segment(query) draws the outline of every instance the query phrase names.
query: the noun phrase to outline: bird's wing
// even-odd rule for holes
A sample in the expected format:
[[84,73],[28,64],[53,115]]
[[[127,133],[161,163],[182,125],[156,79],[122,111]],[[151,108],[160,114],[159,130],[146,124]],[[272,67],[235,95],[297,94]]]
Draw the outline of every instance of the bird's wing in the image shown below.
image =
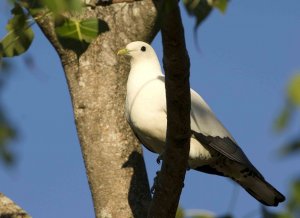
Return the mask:
[[252,164],[242,150],[237,144],[231,135],[215,116],[212,111],[202,98],[196,92],[192,91],[191,94],[191,101],[192,105],[191,110],[191,118],[192,128],[191,128],[193,135],[200,143],[213,149],[230,159],[246,166],[250,168],[254,171],[260,175],[260,174],[257,170]]
[[210,108],[200,95],[193,90],[191,90],[191,129],[197,132],[203,133],[205,135],[213,136],[228,137],[232,139],[234,141],[233,137],[230,134],[227,130],[216,117]]
[[261,175],[258,170],[254,167],[240,147],[228,137],[223,138],[216,136],[214,137],[210,136],[206,136],[201,133],[198,133],[194,131],[192,131],[193,134],[196,139],[202,144],[211,148],[212,148],[228,158],[241,164],[248,167],[259,175]]

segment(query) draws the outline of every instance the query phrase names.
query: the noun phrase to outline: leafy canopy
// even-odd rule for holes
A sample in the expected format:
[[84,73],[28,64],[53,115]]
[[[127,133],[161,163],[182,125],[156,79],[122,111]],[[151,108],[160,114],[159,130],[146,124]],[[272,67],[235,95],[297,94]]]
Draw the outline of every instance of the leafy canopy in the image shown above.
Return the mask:
[[[0,42],[0,57],[11,57],[20,55],[27,51],[33,41],[34,35],[32,27],[36,20],[41,19],[46,16],[52,16],[55,22],[55,32],[60,43],[63,48],[72,50],[79,56],[84,52],[85,52],[91,42],[100,34],[109,30],[109,28],[106,22],[100,19],[94,18],[79,20],[72,18],[72,13],[77,13],[81,11],[84,6],[81,0],[32,0],[22,1],[12,0],[14,7],[12,10],[12,18],[8,21],[7,28],[7,33]],[[223,13],[226,11],[228,0],[182,0],[189,14],[196,18],[196,22],[195,27],[198,27],[203,20],[210,14],[212,8],[216,8]],[[67,11],[68,16],[61,16],[66,14]]]
[[[55,24],[55,32],[60,43],[63,48],[72,50],[79,56],[84,52],[85,52],[91,42],[100,34],[109,30],[107,23],[101,19],[93,18],[79,20],[72,18],[72,14],[80,12],[83,7],[81,0],[32,0],[30,1],[14,1],[14,6],[11,12],[13,17],[9,20],[6,28],[8,32],[0,41],[0,57],[11,57],[20,55],[27,51],[31,44],[34,37],[32,26],[36,20],[44,18],[46,16],[51,16]],[[66,14],[69,16],[62,16],[62,14]]]

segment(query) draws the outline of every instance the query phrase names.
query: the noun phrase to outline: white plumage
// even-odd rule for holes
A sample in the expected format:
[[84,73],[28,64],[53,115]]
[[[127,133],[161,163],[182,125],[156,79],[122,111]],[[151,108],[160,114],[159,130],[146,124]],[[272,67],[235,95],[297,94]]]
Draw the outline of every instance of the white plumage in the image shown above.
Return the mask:
[[[203,99],[195,91],[191,90],[191,125],[192,135],[190,144],[189,161],[190,168],[207,173],[220,175],[229,177],[241,185],[245,190],[262,203],[269,206],[276,206],[285,199],[283,195],[270,185],[250,162],[236,143],[231,135],[215,116],[212,111]],[[127,55],[131,57],[131,68],[127,84],[126,109],[126,117],[131,127],[141,142],[145,146],[150,150],[161,155],[165,147],[167,120],[166,113],[166,106],[165,83],[159,62],[155,52],[151,46],[143,42],[137,41],[127,45],[125,49],[120,50],[118,54],[123,55]]]

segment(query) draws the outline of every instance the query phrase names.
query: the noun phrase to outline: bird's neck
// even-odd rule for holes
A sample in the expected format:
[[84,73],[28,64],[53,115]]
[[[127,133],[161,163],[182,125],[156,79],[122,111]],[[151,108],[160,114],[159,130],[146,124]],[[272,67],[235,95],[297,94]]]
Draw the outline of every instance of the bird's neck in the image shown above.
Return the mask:
[[[133,60],[131,63],[131,68],[127,83],[127,89],[138,89],[146,83],[163,75],[158,61],[156,58],[156,60],[135,62]],[[132,90],[126,90],[129,91],[134,91]]]
[[131,69],[130,73],[135,72],[137,72],[137,74],[146,74],[146,70],[149,76],[153,76],[162,75],[160,64],[158,59],[155,55],[155,57],[151,57],[142,59],[131,59]]
[[128,79],[127,84],[127,101],[131,102],[143,87],[144,86],[151,81],[163,76],[158,60],[150,61],[131,62],[131,68]]

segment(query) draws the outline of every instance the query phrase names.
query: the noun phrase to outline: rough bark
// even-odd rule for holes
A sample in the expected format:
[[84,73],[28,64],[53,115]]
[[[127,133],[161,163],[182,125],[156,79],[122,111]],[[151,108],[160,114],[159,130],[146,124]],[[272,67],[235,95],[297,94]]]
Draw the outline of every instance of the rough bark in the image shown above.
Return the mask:
[[140,2],[114,4],[107,6],[88,7],[78,18],[85,18],[96,17],[104,20],[108,24],[110,31],[100,35],[89,47],[85,53],[78,60],[74,52],[65,50],[60,46],[54,33],[52,20],[49,16],[37,21],[40,27],[50,42],[58,52],[64,69],[73,105],[75,120],[93,200],[96,217],[146,217],[149,203],[151,199],[145,166],[140,145],[132,133],[125,119],[124,112],[125,92],[129,66],[127,61],[116,56],[116,51],[131,41],[141,40],[150,42],[156,33],[153,29],[156,19],[157,12],[151,0],[138,1]]
[[163,163],[155,185],[155,191],[149,211],[148,217],[164,218],[175,217],[176,212],[178,205],[181,192],[183,187],[186,170],[188,166],[187,162],[189,153],[191,131],[190,130],[190,110],[191,104],[189,80],[189,70],[190,64],[188,55],[185,44],[184,32],[177,0],[166,0],[171,11],[165,13],[163,17],[161,30],[164,52],[163,61],[166,78],[165,78],[167,105],[167,131],[166,148],[163,157]]
[[19,206],[14,202],[1,193],[0,194],[0,218],[31,218],[31,216]]

